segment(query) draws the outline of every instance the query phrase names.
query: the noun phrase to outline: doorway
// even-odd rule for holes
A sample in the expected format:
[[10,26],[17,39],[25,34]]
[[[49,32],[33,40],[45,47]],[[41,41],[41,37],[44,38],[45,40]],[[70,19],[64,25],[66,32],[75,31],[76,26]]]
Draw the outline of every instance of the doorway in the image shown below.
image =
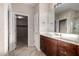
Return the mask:
[[59,32],[62,33],[66,33],[67,31],[67,20],[65,19],[61,20],[59,20]]
[[17,37],[16,44],[16,48],[20,48],[28,46],[28,16],[20,15],[16,14],[16,33],[17,31],[16,35]]

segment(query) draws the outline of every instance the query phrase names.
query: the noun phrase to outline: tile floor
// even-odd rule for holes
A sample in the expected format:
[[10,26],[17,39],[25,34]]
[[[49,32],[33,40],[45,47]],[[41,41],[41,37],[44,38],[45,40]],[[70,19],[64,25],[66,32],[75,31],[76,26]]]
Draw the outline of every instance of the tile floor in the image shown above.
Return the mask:
[[17,49],[11,52],[9,52],[8,56],[45,56],[45,55],[42,51],[38,51],[35,47],[28,47],[24,46],[26,47],[22,46],[24,47],[15,48]]

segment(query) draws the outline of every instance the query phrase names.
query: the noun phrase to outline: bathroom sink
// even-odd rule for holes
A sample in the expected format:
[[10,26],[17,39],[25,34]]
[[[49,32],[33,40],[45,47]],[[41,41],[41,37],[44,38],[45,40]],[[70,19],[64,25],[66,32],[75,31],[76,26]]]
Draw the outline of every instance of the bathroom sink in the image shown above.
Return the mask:
[[79,40],[72,39],[62,38],[64,40],[72,42],[79,42]]

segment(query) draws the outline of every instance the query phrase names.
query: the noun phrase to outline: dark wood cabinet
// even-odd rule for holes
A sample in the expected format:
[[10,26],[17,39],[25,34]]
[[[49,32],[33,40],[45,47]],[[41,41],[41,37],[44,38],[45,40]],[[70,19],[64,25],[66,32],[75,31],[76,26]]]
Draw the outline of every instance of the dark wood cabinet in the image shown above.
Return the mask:
[[77,56],[79,56],[79,44],[77,47]]
[[57,54],[57,40],[52,39],[47,37],[41,36],[41,48],[44,53],[48,56],[54,56],[52,55],[56,56]]
[[57,40],[53,39],[51,39],[51,41],[49,37],[49,45],[48,44],[49,48],[49,52],[52,57],[52,55],[55,56],[57,55]]
[[57,55],[57,41],[53,39],[49,38],[48,37],[45,41],[46,52],[48,56],[50,56],[55,55],[53,56]]
[[41,42],[40,40],[41,48],[41,50],[48,56],[74,56],[79,55],[79,45],[77,48],[77,45],[66,42],[58,40],[44,36],[41,35],[40,38]]
[[41,36],[40,39],[41,39],[40,42],[41,43],[40,46],[41,50],[45,53],[45,43],[44,42],[45,38]]
[[76,56],[76,49],[77,49],[76,45],[62,41],[58,40],[58,56]]

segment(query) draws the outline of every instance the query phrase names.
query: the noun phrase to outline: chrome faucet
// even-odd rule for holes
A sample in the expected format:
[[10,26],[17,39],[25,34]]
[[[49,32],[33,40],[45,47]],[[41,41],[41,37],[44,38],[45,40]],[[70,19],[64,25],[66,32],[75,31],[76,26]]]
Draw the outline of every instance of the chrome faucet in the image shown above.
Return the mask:
[[56,33],[55,34],[56,36],[60,36],[61,38],[61,32],[60,34]]

